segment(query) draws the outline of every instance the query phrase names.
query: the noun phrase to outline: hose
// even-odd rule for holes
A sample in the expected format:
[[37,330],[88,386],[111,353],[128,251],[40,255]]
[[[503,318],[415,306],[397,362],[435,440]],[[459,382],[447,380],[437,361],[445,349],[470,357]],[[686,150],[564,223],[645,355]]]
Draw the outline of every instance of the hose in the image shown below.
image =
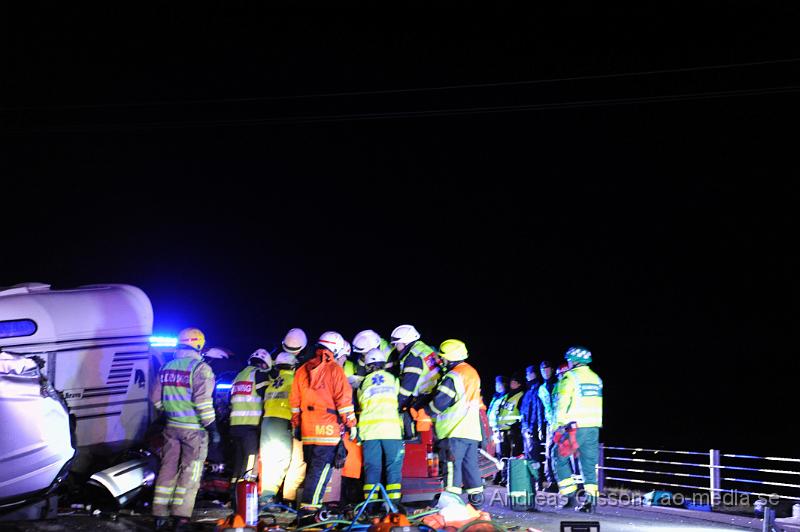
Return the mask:
[[496,530],[500,532],[507,532],[505,528],[497,524],[492,521],[486,520],[476,520],[465,524],[460,527],[456,532],[464,532],[474,525],[483,524],[487,524],[492,526]]
[[266,510],[274,507],[282,509],[296,514],[299,512],[295,509],[286,505],[279,503],[271,503],[266,506]]

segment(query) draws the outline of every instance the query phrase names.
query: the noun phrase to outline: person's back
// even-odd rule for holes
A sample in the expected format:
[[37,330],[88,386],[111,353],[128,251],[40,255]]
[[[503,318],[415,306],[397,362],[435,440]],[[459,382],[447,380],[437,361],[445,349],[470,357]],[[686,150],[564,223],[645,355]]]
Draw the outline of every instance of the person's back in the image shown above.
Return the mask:
[[304,457],[307,464],[306,480],[301,509],[304,515],[315,512],[321,505],[341,438],[341,424],[350,428],[350,439],[355,440],[357,436],[356,419],[352,402],[352,389],[341,366],[335,362],[336,356],[345,350],[345,341],[339,333],[330,330],[320,336],[314,356],[297,370],[293,381],[289,400],[292,416],[291,424],[295,429],[299,429],[302,440]]
[[367,373],[358,391],[358,402],[360,409],[358,420],[359,435],[363,441],[364,473],[364,481],[363,490],[365,497],[385,475],[387,494],[392,501],[399,501],[401,497],[403,455],[402,426],[398,410],[399,380],[391,373],[385,369],[387,354],[378,347],[365,354],[365,366]]

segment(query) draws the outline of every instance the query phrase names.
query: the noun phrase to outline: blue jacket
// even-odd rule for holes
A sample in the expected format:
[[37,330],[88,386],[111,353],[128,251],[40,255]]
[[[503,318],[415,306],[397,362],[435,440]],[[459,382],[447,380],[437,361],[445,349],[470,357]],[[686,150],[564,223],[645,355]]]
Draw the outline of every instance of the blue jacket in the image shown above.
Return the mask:
[[538,395],[538,391],[541,381],[537,379],[530,384],[521,401],[520,409],[521,415],[521,427],[524,434],[525,431],[536,433],[538,429],[539,421],[544,416],[541,402]]

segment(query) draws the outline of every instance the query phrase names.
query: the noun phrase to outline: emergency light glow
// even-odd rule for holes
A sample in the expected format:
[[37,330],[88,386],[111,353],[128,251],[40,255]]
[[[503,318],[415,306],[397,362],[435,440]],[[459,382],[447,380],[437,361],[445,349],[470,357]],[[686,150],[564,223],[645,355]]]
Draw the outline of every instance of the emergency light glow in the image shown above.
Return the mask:
[[149,341],[151,346],[156,347],[177,347],[177,337],[155,336],[151,336]]
[[231,383],[220,383],[216,385],[216,389],[225,390],[229,389],[233,386],[232,385]]

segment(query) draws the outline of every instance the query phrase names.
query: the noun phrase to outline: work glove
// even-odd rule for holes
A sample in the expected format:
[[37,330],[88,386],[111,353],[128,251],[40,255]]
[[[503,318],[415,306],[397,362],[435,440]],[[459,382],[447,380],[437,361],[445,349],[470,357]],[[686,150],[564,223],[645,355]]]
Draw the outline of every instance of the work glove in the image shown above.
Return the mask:
[[349,439],[354,442],[358,441],[359,437],[358,436],[358,431],[357,426],[353,425],[355,426],[350,427],[349,432]]
[[216,420],[205,427],[205,429],[209,435],[209,440],[211,445],[216,446],[220,444],[221,440],[221,436],[217,428]]

